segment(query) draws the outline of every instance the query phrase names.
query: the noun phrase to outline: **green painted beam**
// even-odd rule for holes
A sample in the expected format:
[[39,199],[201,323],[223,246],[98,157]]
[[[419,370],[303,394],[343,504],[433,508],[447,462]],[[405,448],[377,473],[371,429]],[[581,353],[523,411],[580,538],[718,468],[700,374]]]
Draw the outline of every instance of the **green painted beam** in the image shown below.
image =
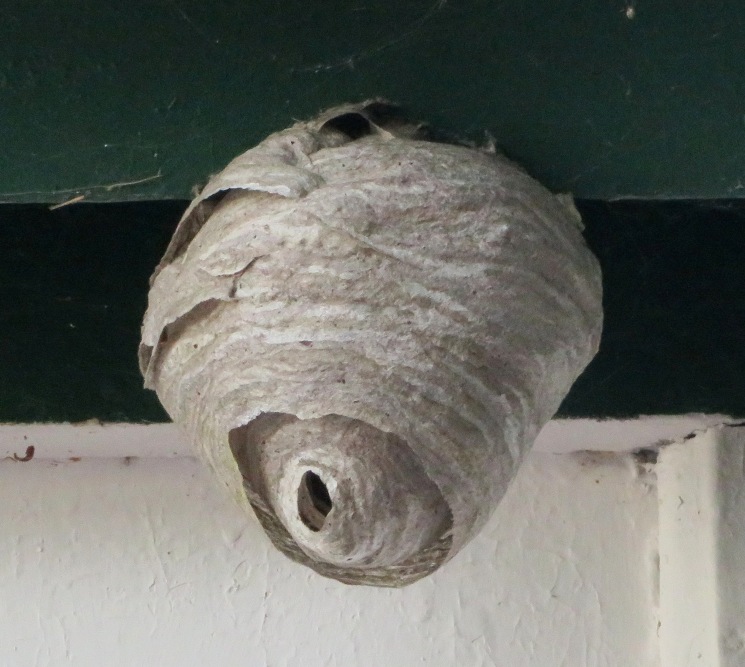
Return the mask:
[[479,140],[488,130],[503,149],[548,186],[587,198],[729,198],[745,194],[745,13],[739,1],[612,0],[516,2],[512,0],[239,0],[212,3],[193,0],[130,0],[123,2],[68,0],[4,0],[0,18],[0,202],[59,202],[82,195],[89,201],[183,199],[211,173],[270,132],[336,103],[381,95],[405,104],[412,116],[427,119],[443,129]]
[[[78,421],[95,418],[105,421],[164,421],[166,417],[152,392],[143,390],[136,359],[141,318],[146,305],[149,275],[161,256],[186,202],[73,205],[51,212],[44,206],[0,205],[0,304],[0,422]],[[643,414],[722,413],[745,417],[745,222],[745,202],[615,202],[580,201],[588,244],[600,259],[604,276],[605,328],[599,354],[576,384],[559,412],[564,417],[631,417]]]

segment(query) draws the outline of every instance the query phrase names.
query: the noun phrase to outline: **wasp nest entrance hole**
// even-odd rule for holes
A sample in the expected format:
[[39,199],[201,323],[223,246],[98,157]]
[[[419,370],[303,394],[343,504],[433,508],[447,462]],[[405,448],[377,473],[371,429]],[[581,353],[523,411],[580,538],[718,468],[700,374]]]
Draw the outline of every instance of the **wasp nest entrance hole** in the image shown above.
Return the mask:
[[322,479],[315,472],[308,471],[302,476],[298,491],[298,510],[301,520],[310,530],[317,532],[322,529],[327,516],[332,509],[333,505],[328,489]]

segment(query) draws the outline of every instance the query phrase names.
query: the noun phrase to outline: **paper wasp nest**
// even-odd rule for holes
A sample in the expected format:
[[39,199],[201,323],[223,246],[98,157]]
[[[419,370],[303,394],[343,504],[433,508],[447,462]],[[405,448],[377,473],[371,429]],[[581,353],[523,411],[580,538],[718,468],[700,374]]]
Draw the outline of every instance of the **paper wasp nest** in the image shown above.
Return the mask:
[[569,198],[554,196],[507,159],[491,152],[418,138],[422,128],[403,123],[388,104],[375,101],[337,108],[271,136],[230,163],[190,205],[154,275],[142,332],[140,363],[146,382],[234,496],[250,504],[273,543],[285,554],[324,575],[349,583],[400,587],[429,574],[458,552],[489,518],[534,439],[597,350],[602,322],[599,265],[582,240],[580,219]]

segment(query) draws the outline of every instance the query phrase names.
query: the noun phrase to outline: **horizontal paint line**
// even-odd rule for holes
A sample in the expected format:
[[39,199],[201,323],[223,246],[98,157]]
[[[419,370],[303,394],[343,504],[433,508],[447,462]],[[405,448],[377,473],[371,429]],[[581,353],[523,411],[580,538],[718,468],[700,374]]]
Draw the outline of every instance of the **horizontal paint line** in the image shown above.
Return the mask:
[[[32,459],[71,460],[86,458],[122,458],[126,457],[173,458],[194,456],[194,450],[173,423],[158,424],[103,423],[94,420],[80,423],[16,424],[0,424],[0,459],[10,458],[16,460],[27,457],[27,453],[32,446]],[[559,454],[581,451],[632,451],[680,440],[693,433],[718,425],[736,421],[723,415],[690,414],[679,416],[651,416],[628,420],[559,419],[551,421],[540,433],[534,446],[537,451]]]

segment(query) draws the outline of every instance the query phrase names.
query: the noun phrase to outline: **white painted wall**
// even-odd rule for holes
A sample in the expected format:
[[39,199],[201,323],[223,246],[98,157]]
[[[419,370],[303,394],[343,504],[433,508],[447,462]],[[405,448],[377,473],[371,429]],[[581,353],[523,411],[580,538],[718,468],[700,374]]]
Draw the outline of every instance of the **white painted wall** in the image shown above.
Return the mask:
[[320,577],[277,554],[254,520],[246,518],[225,498],[199,463],[189,458],[84,459],[78,462],[37,459],[27,463],[0,461],[0,665],[10,667],[73,665],[77,667],[235,667],[414,667],[642,667],[659,665],[657,598],[657,496],[654,478],[640,472],[630,456],[595,453],[558,455],[534,451],[485,532],[440,572],[403,590],[352,588]]

